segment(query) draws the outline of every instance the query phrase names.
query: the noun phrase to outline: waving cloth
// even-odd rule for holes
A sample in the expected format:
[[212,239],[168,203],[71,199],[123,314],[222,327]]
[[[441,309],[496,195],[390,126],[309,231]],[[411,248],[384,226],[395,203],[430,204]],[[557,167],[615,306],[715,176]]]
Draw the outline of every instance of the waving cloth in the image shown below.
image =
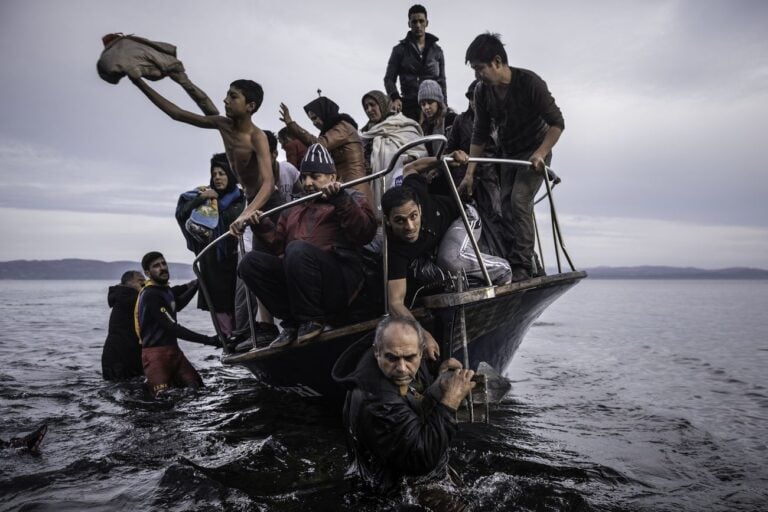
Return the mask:
[[116,84],[126,75],[132,78],[144,77],[149,80],[157,81],[167,76],[179,84],[195,102],[206,115],[218,115],[218,111],[206,94],[190,81],[185,72],[184,65],[176,56],[176,47],[169,43],[153,41],[141,37],[119,33],[106,34],[102,39],[105,46],[97,63],[97,68],[100,78],[112,84]]
[[[404,145],[423,136],[421,128],[418,123],[402,114],[398,113],[390,116],[361,134],[362,138],[372,140],[372,146],[370,162],[371,172],[375,173],[386,168],[398,150]],[[374,183],[374,191],[375,203],[380,210],[381,197],[385,191],[394,186],[399,186],[402,182],[402,170],[404,162],[427,156],[426,149],[422,146],[417,146],[405,152],[398,160],[393,171],[386,176],[383,190],[378,179]],[[378,215],[382,215],[379,210]]]

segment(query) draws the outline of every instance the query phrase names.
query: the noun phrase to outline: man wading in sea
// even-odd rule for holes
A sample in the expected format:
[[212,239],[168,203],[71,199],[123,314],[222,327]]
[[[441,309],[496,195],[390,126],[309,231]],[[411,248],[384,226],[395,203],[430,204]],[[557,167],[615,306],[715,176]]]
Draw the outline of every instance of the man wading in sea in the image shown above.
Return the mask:
[[143,375],[141,356],[141,346],[134,327],[134,308],[139,293],[145,283],[144,275],[138,271],[127,271],[122,275],[120,284],[110,287],[108,293],[108,304],[112,309],[109,320],[107,337],[103,349],[101,361],[102,365],[102,375],[105,380],[114,381],[133,378]]
[[411,485],[418,503],[433,510],[464,510],[464,504],[449,495],[437,482],[450,483],[448,469],[448,450],[450,442],[457,430],[456,410],[475,384],[472,380],[474,371],[462,369],[461,362],[451,358],[441,364],[437,379],[432,378],[422,358],[426,343],[425,332],[414,319],[387,317],[378,325],[372,347],[358,343],[342,354],[333,369],[334,379],[347,388],[343,417],[353,469],[363,481],[376,492],[394,497],[402,489],[401,484]]
[[176,318],[176,313],[188,304],[197,290],[197,281],[173,287],[168,286],[169,276],[168,266],[162,254],[154,251],[146,254],[142,259],[142,266],[148,279],[139,295],[135,311],[135,325],[142,344],[142,362],[149,392],[155,396],[173,386],[198,388],[203,386],[202,379],[178,346],[177,338],[217,347],[222,346],[217,336],[206,336],[190,330],[178,324]]

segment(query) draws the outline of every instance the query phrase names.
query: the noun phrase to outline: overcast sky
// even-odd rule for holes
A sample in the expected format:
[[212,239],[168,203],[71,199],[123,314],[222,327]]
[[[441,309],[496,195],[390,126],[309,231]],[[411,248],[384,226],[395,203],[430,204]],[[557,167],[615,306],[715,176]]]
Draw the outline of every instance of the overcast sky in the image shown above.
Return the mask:
[[[218,133],[173,122],[151,104],[127,79],[114,86],[99,79],[95,65],[102,49],[101,36],[110,32],[130,33],[175,44],[189,75],[219,106],[231,80],[250,77],[263,85],[266,99],[253,121],[263,129],[279,130],[278,104],[286,101],[299,124],[312,128],[301,107],[321,90],[363,125],[365,118],[359,98],[370,89],[383,89],[383,74],[392,46],[406,34],[408,1],[371,2],[181,1],[156,2],[3,0],[0,4],[0,144],[0,260],[77,257],[110,260],[138,260],[146,250],[161,249],[171,261],[192,261],[173,217],[177,194],[208,181],[209,155],[223,149]],[[555,195],[566,243],[577,267],[654,264],[716,268],[732,266],[768,267],[768,141],[764,127],[768,114],[768,1],[517,2],[509,0],[466,2],[427,2],[431,32],[438,36],[446,57],[449,103],[457,112],[467,108],[463,93],[473,77],[462,56],[476,34],[489,30],[501,33],[512,65],[533,70],[546,81],[564,114],[566,129],[554,151],[553,168],[564,178]],[[174,82],[156,82],[158,90],[191,111],[195,107]]]

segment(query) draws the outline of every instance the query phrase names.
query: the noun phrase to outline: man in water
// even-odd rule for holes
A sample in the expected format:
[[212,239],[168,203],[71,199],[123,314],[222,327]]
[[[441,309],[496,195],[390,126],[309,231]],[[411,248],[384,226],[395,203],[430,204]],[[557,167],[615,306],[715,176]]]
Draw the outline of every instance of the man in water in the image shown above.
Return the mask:
[[228,159],[244,189],[248,205],[241,215],[231,224],[230,229],[233,234],[240,236],[250,220],[254,220],[254,213],[259,210],[268,210],[280,204],[275,189],[275,181],[272,171],[270,154],[267,139],[263,131],[252,123],[251,116],[260,108],[263,98],[263,88],[256,82],[241,79],[232,82],[224,100],[225,112],[226,116],[214,115],[201,115],[183,110],[159,94],[142,79],[131,77],[132,82],[159,108],[173,119],[185,123],[202,128],[219,130]]
[[[544,179],[546,166],[551,162],[552,150],[564,129],[563,116],[545,82],[533,72],[509,66],[506,52],[498,34],[485,33],[476,37],[467,49],[465,59],[471,66],[480,82],[475,89],[475,120],[469,157],[482,157],[493,133],[500,158],[531,161],[531,167],[503,167],[498,174],[498,198],[492,202],[499,205],[502,227],[501,232],[506,258],[513,269],[513,280],[518,281],[543,273],[534,262],[535,228],[533,218],[534,198]],[[472,196],[476,163],[469,163],[464,178],[458,188]],[[481,209],[488,210],[492,205],[481,205]]]
[[[408,12],[408,23],[409,31],[404,39],[399,42],[392,50],[388,63],[384,79],[385,90],[391,99],[394,110],[418,122],[420,115],[420,109],[417,98],[420,83],[424,80],[428,79],[437,81],[442,89],[443,97],[447,99],[445,68],[444,57],[441,47],[437,44],[438,38],[432,34],[426,31],[428,25],[427,12],[424,6],[417,4],[411,7]],[[396,82],[399,76],[402,95],[398,93]]]
[[108,291],[108,304],[112,309],[109,320],[107,337],[102,351],[102,375],[105,380],[114,381],[128,379],[143,375],[141,356],[141,345],[134,326],[134,310],[137,297],[145,282],[144,276],[140,271],[127,271],[122,275],[120,284],[111,286]]
[[183,285],[170,287],[168,266],[163,255],[153,250],[142,257],[142,267],[148,279],[139,295],[135,310],[135,325],[142,344],[142,362],[149,392],[155,396],[173,386],[198,388],[203,386],[202,379],[178,346],[177,338],[216,347],[222,346],[217,336],[206,336],[190,330],[178,324],[175,314],[190,302],[197,290],[197,280]]
[[[450,358],[441,364],[437,379],[433,379],[421,357],[426,345],[425,332],[414,319],[388,317],[381,321],[376,330],[373,346],[369,348],[359,358],[360,348],[354,345],[340,357],[333,370],[334,378],[348,389],[343,412],[343,420],[347,432],[348,446],[353,465],[363,482],[379,493],[388,494],[394,493],[403,481],[413,484],[421,484],[448,479],[448,451],[451,440],[457,431],[456,410],[475,385],[472,379],[474,371],[462,368],[461,362]],[[416,487],[416,495],[420,502],[429,500],[427,489]]]

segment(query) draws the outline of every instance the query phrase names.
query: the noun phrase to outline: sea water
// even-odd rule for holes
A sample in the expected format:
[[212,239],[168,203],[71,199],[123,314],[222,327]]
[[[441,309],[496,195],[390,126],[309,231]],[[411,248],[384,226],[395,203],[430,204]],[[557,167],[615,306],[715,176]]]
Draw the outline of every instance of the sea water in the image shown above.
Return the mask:
[[[768,319],[768,281],[612,281],[587,279],[566,293],[534,324],[506,373],[514,385],[507,397],[491,410],[491,425],[462,425],[452,447],[451,463],[465,483],[461,496],[477,510],[768,510],[768,471],[765,466],[768,431]],[[208,386],[203,392],[179,391],[164,401],[149,400],[139,380],[114,385],[100,380],[100,358],[109,312],[105,299],[109,283],[101,281],[0,281],[0,438],[7,440],[44,422],[50,426],[38,457],[13,450],[0,451],[0,510],[265,510],[287,511],[334,510],[375,511],[393,505],[363,491],[346,477],[346,446],[338,415],[262,386],[244,369],[221,366],[216,349],[181,341],[181,346]],[[208,314],[193,309],[194,303],[178,315],[183,325],[212,334]]]

